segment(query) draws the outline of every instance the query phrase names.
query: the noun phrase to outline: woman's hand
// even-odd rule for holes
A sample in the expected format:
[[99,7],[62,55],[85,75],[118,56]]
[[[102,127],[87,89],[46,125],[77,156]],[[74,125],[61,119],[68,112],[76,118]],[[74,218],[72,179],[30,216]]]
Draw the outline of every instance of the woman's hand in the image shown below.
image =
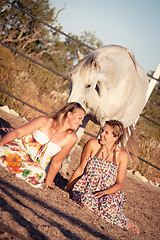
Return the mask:
[[98,198],[100,198],[105,195],[106,195],[106,191],[104,190],[102,191],[101,191],[94,193],[94,196]]

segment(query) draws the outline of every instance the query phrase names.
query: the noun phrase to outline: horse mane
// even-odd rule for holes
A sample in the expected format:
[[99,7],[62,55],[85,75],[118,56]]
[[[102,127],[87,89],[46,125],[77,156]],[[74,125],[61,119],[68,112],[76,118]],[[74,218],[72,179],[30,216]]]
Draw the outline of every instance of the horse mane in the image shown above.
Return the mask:
[[131,59],[133,63],[136,70],[137,70],[136,65],[136,63],[134,55],[131,51],[124,47],[117,45],[107,45],[109,46],[104,46],[90,53],[80,60],[73,68],[70,73],[71,74],[77,71],[80,71],[91,67],[92,63],[100,53],[99,52],[99,51],[103,51],[104,50],[105,52],[106,48],[108,50],[121,49],[122,51],[126,51],[129,56]]
[[[136,62],[134,54],[129,50],[126,48],[119,45],[108,45],[108,46],[111,50],[115,48],[117,49],[121,49],[122,51],[126,51],[129,55],[129,56],[131,59],[133,63],[136,70],[137,70],[136,66]],[[106,46],[102,47],[103,48]]]
[[96,52],[94,51],[90,53],[80,60],[73,68],[70,73],[71,74],[77,71],[80,71],[85,69],[91,67],[92,63],[96,57],[98,55],[94,53]]

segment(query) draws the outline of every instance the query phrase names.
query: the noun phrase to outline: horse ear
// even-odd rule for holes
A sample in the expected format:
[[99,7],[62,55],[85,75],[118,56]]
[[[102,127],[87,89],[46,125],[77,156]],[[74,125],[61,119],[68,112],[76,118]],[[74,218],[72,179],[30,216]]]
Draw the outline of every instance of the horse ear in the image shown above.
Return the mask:
[[79,62],[83,57],[84,59],[84,56],[80,53],[79,48],[77,51],[77,57]]
[[92,65],[94,68],[94,69],[98,70],[99,68],[99,63],[95,58],[92,63]]

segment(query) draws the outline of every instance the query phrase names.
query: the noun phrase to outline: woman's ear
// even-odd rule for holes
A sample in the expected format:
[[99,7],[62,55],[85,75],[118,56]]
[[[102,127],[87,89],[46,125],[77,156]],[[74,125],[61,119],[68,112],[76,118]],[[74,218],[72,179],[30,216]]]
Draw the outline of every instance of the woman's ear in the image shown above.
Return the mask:
[[118,140],[118,136],[116,137],[114,137],[114,143]]
[[70,118],[72,114],[70,111],[67,113],[67,118]]

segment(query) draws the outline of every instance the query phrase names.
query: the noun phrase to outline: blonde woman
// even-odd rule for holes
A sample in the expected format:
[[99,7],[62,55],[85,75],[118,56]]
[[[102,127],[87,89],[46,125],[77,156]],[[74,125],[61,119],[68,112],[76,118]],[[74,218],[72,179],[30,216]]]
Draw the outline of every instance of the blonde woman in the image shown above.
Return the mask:
[[[16,174],[16,176],[20,178],[25,180],[33,186],[41,188],[44,180],[46,178],[45,184],[47,187],[54,188],[53,181],[61,166],[63,160],[67,155],[73,147],[77,141],[77,136],[75,132],[82,123],[84,117],[85,111],[79,103],[73,102],[69,103],[57,112],[48,117],[44,116],[39,117],[31,121],[23,126],[16,129],[6,134],[0,141],[0,165],[10,171]],[[50,162],[50,166],[48,172],[46,176],[46,169]]]

